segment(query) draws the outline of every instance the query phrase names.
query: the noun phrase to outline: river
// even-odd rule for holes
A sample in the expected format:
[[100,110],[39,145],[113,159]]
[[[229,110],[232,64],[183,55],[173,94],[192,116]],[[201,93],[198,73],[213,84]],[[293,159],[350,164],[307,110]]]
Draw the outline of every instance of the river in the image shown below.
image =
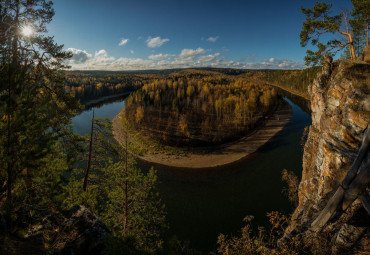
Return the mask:
[[[301,178],[303,149],[300,144],[300,140],[305,127],[311,124],[311,115],[301,109],[308,109],[306,101],[292,95],[284,93],[284,98],[293,107],[293,115],[288,124],[275,136],[256,152],[235,163],[220,167],[208,169],[193,169],[168,167],[155,165],[160,183],[159,190],[161,197],[166,206],[167,218],[170,228],[168,232],[169,237],[176,235],[177,239],[190,241],[190,246],[204,252],[216,249],[217,237],[219,233],[229,234],[238,234],[238,230],[243,226],[243,218],[248,215],[253,215],[255,225],[268,226],[268,219],[266,213],[272,211],[278,211],[288,214],[292,212],[293,206],[282,192],[285,185],[281,179],[281,172],[284,168],[294,172]],[[119,100],[94,107],[96,118],[107,117],[111,119],[119,113],[124,107],[124,98]],[[92,107],[73,118],[74,131],[86,135],[90,129],[92,113]],[[144,170],[148,169],[152,164],[138,162],[139,166]]]

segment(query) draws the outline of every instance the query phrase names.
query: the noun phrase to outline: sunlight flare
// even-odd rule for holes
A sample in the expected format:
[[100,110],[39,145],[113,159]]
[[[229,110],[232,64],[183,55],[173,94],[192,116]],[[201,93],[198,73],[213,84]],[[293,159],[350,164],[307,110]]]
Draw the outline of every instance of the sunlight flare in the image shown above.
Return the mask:
[[31,36],[34,32],[35,31],[31,28],[33,27],[27,26],[26,26],[22,28],[22,34],[27,37]]

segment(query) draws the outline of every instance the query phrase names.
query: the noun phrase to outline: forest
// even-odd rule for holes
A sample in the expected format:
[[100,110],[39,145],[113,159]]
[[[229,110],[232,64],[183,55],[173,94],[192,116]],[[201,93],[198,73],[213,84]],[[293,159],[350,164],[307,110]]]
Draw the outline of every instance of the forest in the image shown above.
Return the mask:
[[312,82],[318,73],[321,69],[321,67],[316,66],[308,68],[301,70],[270,70],[252,71],[245,74],[246,77],[254,78],[263,83],[270,84],[279,87],[288,91],[294,94],[300,95],[307,99],[309,95],[308,92],[308,87]]
[[125,109],[125,115],[131,126],[154,139],[172,145],[184,145],[193,146],[217,144],[238,138],[246,134],[262,121],[268,113],[272,112],[277,107],[277,93],[271,86],[256,85],[244,79],[236,79],[220,74],[218,76],[193,72],[188,74],[183,78],[177,74],[173,77],[144,84],[141,89],[131,94],[127,101]]
[[[92,118],[90,136],[82,136],[73,132],[71,119],[84,108],[76,98],[83,99],[103,96],[107,93],[118,93],[136,88],[138,79],[128,74],[122,75],[91,73],[66,73],[66,61],[72,57],[71,53],[65,50],[46,34],[46,26],[55,14],[52,3],[43,0],[25,1],[8,1],[0,1],[0,99],[0,185],[0,254],[70,254],[78,251],[82,254],[100,253],[103,247],[108,247],[104,254],[116,254],[124,250],[138,254],[150,254],[163,249],[163,232],[167,227],[165,220],[165,211],[157,191],[157,176],[154,168],[144,173],[137,167],[134,159],[113,140],[110,121]],[[151,75],[144,75],[139,80],[150,79]],[[34,28],[25,27],[28,23]]]
[[320,68],[321,67],[313,67],[302,70],[246,70],[223,68],[211,68],[181,69],[166,70],[155,72],[118,72],[96,71],[67,71],[65,75],[65,90],[70,93],[83,104],[85,104],[92,100],[107,96],[112,96],[135,91],[141,88],[146,84],[159,80],[168,79],[166,78],[175,79],[181,78],[186,79],[194,79],[198,80],[208,76],[212,76],[216,78],[232,80],[237,79],[245,79],[260,85],[266,84],[276,86],[306,98],[308,97],[308,86],[313,80]]
[[89,101],[106,96],[128,93],[134,91],[142,86],[146,82],[162,76],[159,74],[134,73],[120,72],[110,72],[88,71],[67,71],[65,77],[65,91],[72,94],[73,96],[83,104]]
[[[301,70],[243,70],[227,68],[179,69],[155,71],[125,72],[97,71],[68,71],[72,53],[56,42],[47,29],[55,13],[52,2],[41,0],[2,0],[0,4],[0,215],[0,254],[87,254],[95,252],[101,254],[196,254],[184,248],[180,240],[166,240],[165,232],[168,228],[166,217],[166,208],[158,191],[158,178],[156,170],[152,168],[147,171],[140,170],[131,152],[136,148],[128,142],[124,149],[114,140],[111,121],[91,117],[91,132],[83,137],[73,132],[72,120],[88,101],[107,96],[131,92],[125,111],[126,117],[132,127],[146,135],[165,143],[180,146],[184,144],[194,146],[218,144],[239,138],[255,128],[279,106],[279,98],[273,86],[277,86],[299,95],[307,96],[307,88],[320,68],[319,66]],[[339,31],[341,16],[327,17],[331,6],[317,2],[314,9],[301,9],[307,17],[301,35],[301,45],[305,46],[310,39],[318,48],[317,52],[307,51],[306,63],[319,65],[323,58],[339,48],[347,51],[352,62],[357,59],[359,43],[368,45],[368,1],[357,1],[352,14],[353,40],[351,33]],[[251,218],[244,218],[246,225],[241,231],[241,236],[228,237],[220,234],[217,244],[219,254],[269,254],[273,249],[276,254],[318,253],[325,243],[309,246],[293,238],[284,246],[277,247],[277,239],[283,235],[290,218],[277,213],[268,213],[273,230],[280,230],[272,239],[260,227],[257,234],[250,229]],[[345,36],[344,43],[337,40],[330,41],[325,45],[311,35],[318,29],[323,29],[328,33],[335,32]],[[285,171],[282,177],[293,183],[292,197],[297,197],[298,179]]]

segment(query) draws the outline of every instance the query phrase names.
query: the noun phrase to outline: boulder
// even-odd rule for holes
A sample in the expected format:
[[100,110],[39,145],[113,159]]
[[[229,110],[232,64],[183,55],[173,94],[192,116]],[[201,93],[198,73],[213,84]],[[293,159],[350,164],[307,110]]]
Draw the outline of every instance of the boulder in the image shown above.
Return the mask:
[[105,247],[106,238],[110,233],[109,231],[102,221],[93,213],[89,209],[82,205],[76,205],[70,210],[64,213],[58,212],[49,212],[44,214],[40,219],[36,221],[28,228],[28,232],[24,236],[24,242],[39,243],[39,247],[43,247],[51,254],[64,254],[68,255],[91,254],[102,254]]
[[63,232],[66,236],[55,240],[57,243],[60,242],[60,252],[63,254],[72,254],[76,255],[81,254],[101,254],[105,247],[105,240],[109,232],[109,231],[102,221],[94,214],[88,209],[84,206],[80,205],[75,205],[68,213],[65,221],[61,227],[61,232]]

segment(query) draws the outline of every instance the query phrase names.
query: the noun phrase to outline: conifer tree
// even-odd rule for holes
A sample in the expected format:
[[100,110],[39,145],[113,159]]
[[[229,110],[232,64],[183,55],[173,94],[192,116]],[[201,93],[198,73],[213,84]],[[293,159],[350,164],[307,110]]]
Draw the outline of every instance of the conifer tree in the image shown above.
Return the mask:
[[103,219],[115,236],[120,237],[122,241],[130,237],[134,242],[136,248],[151,251],[155,251],[160,249],[162,245],[162,236],[165,226],[165,215],[164,206],[161,201],[157,189],[158,182],[156,172],[153,168],[145,174],[141,169],[137,168],[135,160],[128,154],[136,149],[127,142],[124,149],[115,142],[112,132],[112,123],[107,119],[94,119],[92,123],[93,133],[91,144],[91,156],[85,156],[85,159],[91,157],[90,166],[90,172],[87,177],[87,183],[85,192],[81,192],[83,179],[82,173],[75,171],[69,183],[65,188],[65,195],[64,208],[68,209],[76,204],[83,204]]
[[[334,55],[345,48],[343,55],[346,59],[349,55],[352,60],[361,55],[364,47],[368,46],[369,40],[370,6],[370,0],[351,0],[353,7],[352,11],[350,14],[345,11],[337,15],[332,16],[330,15],[332,4],[328,4],[324,2],[316,2],[312,9],[301,8],[306,17],[300,35],[300,42],[302,47],[306,47],[308,42],[311,42],[313,46],[317,46],[317,51],[308,50],[305,59],[307,65],[316,65],[322,60],[325,55]],[[334,34],[334,39],[325,41],[321,41],[323,34]]]
[[103,217],[105,221],[113,232],[118,236],[125,238],[134,238],[138,249],[144,249],[154,251],[162,248],[163,243],[162,238],[163,232],[166,226],[165,221],[165,215],[164,206],[160,199],[157,189],[157,179],[156,172],[153,168],[146,174],[141,170],[135,166],[135,162],[129,161],[128,168],[125,167],[125,162],[120,162],[111,165],[104,170],[106,181],[106,189],[108,198],[108,202],[104,208]]
[[0,2],[0,98],[0,134],[0,162],[2,187],[7,187],[7,200],[11,202],[14,189],[16,185],[18,190],[24,190],[27,186],[23,186],[23,181],[29,179],[46,164],[45,160],[52,152],[56,142],[61,142],[61,138],[71,134],[69,125],[71,117],[79,106],[77,102],[67,93],[65,93],[63,84],[64,80],[63,69],[67,68],[65,61],[72,55],[62,50],[63,45],[58,45],[54,42],[52,37],[46,35],[46,25],[51,21],[54,14],[52,2],[44,0],[5,0]]
[[362,50],[364,46],[369,46],[369,35],[370,13],[370,1],[368,0],[351,0],[351,1],[353,5],[352,15],[352,19],[350,19],[350,23],[354,33],[356,36],[364,40],[358,42],[360,50],[361,48]]
[[[305,47],[310,40],[313,46],[317,46],[317,51],[308,50],[305,59],[307,65],[311,64],[316,65],[326,54],[334,54],[338,51],[348,46],[350,49],[352,59],[354,60],[356,56],[354,46],[352,33],[350,31],[342,29],[342,14],[331,16],[330,15],[332,4],[328,4],[324,2],[316,2],[312,9],[306,8],[300,8],[306,17],[300,35],[300,43],[302,47]],[[325,43],[319,41],[323,35],[328,33],[335,34],[337,39],[329,40]],[[346,38],[343,41],[338,35],[342,35]]]

